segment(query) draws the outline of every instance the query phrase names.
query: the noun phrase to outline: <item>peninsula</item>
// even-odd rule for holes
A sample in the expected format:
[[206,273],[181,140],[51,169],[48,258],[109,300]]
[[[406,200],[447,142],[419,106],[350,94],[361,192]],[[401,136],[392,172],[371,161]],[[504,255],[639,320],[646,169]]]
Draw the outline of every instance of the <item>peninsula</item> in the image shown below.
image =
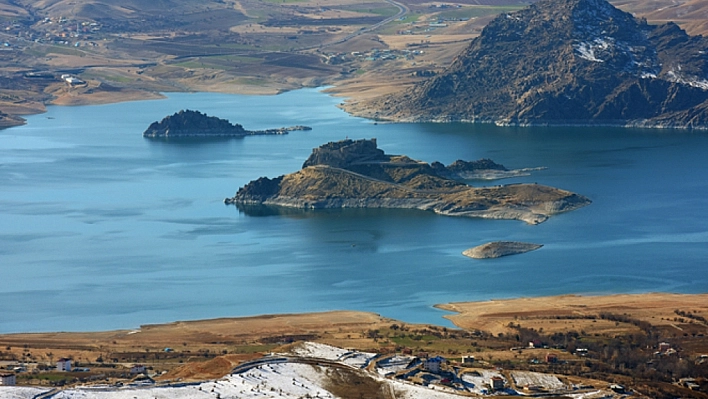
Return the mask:
[[254,131],[245,130],[241,124],[232,124],[227,120],[207,115],[198,111],[186,110],[182,110],[172,115],[165,117],[159,122],[153,122],[143,133],[143,137],[154,138],[206,137],[243,137],[251,135],[284,135],[291,131],[302,131],[311,130],[311,128],[306,126],[296,126]]
[[468,162],[458,161],[448,166],[436,162],[430,164],[401,155],[389,155],[378,149],[376,140],[347,140],[331,142],[314,149],[300,171],[271,179],[264,176],[240,188],[234,197],[225,199],[225,204],[246,205],[268,205],[307,209],[330,208],[402,208],[428,210],[444,215],[519,220],[532,224],[541,223],[554,214],[572,210],[588,205],[591,201],[584,196],[555,188],[536,184],[516,184],[491,187],[473,187],[448,177],[468,174],[479,168],[497,165],[490,161]]

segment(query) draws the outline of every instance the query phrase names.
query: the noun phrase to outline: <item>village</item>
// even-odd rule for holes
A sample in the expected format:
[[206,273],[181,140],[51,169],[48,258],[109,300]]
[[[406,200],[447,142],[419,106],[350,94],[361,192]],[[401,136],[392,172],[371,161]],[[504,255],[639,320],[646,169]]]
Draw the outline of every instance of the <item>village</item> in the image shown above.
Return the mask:
[[[552,374],[517,370],[502,370],[472,356],[464,356],[460,359],[448,359],[442,356],[429,356],[426,352],[415,355],[398,353],[385,355],[344,349],[313,342],[303,342],[293,346],[288,353],[271,353],[257,359],[240,364],[227,376],[219,380],[188,383],[170,380],[157,382],[154,378],[159,377],[143,364],[121,365],[121,371],[125,379],[112,379],[108,384],[104,379],[62,387],[13,387],[17,381],[14,373],[3,372],[0,394],[12,394],[14,398],[64,398],[85,397],[90,393],[91,397],[109,398],[142,397],[188,397],[247,398],[261,396],[265,393],[277,392],[279,397],[309,397],[332,398],[337,396],[327,391],[326,378],[334,373],[349,373],[370,379],[372,384],[386,386],[397,397],[418,397],[426,391],[425,397],[452,398],[463,396],[517,395],[534,397],[613,398],[632,394],[631,389],[617,384],[593,384]],[[67,373],[90,373],[88,368],[74,366],[71,359],[61,358],[56,361],[55,370],[38,372]],[[557,362],[557,357],[547,352],[544,362]],[[20,376],[26,373],[21,366],[14,366]],[[35,368],[28,373],[36,373]]]
[[[0,335],[0,397],[17,399],[98,397],[110,399],[155,398],[245,398],[269,396],[300,398],[308,397],[333,398],[439,398],[517,396],[579,398],[704,398],[708,388],[708,353],[703,296],[680,296],[669,294],[653,294],[641,296],[594,298],[599,309],[575,305],[588,303],[585,298],[574,296],[444,305],[459,314],[453,319],[460,328],[410,324],[363,312],[347,311],[192,321],[142,326],[138,329],[87,333],[37,333]],[[545,310],[551,301],[559,306],[550,313]],[[531,310],[518,315],[519,303]]]

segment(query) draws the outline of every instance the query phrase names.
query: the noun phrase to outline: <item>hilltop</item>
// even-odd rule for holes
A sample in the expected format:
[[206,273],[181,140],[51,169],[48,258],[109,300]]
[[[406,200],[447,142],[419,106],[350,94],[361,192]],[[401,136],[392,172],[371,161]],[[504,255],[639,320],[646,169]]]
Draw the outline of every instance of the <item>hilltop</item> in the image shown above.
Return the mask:
[[186,110],[182,110],[172,115],[165,117],[161,121],[152,123],[143,133],[143,137],[156,138],[209,137],[244,137],[250,135],[277,135],[288,134],[288,132],[298,130],[311,130],[311,128],[306,126],[296,126],[254,131],[244,129],[242,125],[238,124],[232,124],[227,120],[207,115],[198,111]]
[[690,36],[675,24],[652,25],[614,7],[604,0],[542,0],[520,11],[500,15],[488,24],[484,29],[445,71],[399,94],[382,97],[365,105],[369,115],[375,118],[410,121],[470,121],[517,125],[538,124],[589,124],[695,128],[708,129],[708,40],[700,36]]
[[537,224],[546,220],[550,215],[579,208],[591,202],[586,197],[563,190],[536,184],[520,184],[477,188],[447,177],[473,170],[481,165],[498,167],[502,166],[489,161],[466,163],[459,161],[447,167],[439,163],[430,164],[401,155],[389,155],[377,148],[376,139],[368,140],[346,140],[326,144],[315,149],[300,171],[271,179],[266,177],[259,178],[240,188],[234,197],[225,199],[226,204],[247,205],[271,205],[305,209],[353,207],[360,208],[406,208],[430,210],[443,215],[522,220],[531,224]]

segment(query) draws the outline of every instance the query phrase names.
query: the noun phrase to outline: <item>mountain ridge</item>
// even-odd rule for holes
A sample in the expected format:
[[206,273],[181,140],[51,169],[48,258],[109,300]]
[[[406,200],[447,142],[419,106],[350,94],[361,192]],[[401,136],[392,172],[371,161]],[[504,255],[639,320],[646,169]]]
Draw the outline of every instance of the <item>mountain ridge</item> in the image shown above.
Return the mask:
[[367,116],[382,120],[492,122],[501,125],[620,125],[708,129],[708,40],[700,36],[689,36],[675,24],[652,25],[616,8],[604,0],[542,0],[520,11],[500,15],[488,24],[479,36],[459,55],[445,71],[402,92],[375,99],[359,108]]

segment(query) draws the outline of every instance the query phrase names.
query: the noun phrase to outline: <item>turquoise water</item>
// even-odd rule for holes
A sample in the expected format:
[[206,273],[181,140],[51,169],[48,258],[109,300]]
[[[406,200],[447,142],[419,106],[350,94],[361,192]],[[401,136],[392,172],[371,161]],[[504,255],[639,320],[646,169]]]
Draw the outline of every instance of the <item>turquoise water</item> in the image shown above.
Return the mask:
[[[50,107],[47,113],[28,117],[28,125],[0,131],[0,303],[0,332],[96,330],[137,327],[141,324],[229,316],[344,309],[372,311],[411,322],[445,323],[435,303],[571,293],[588,294],[661,291],[694,293],[708,291],[708,181],[705,177],[708,134],[678,131],[601,128],[501,128],[489,125],[379,124],[349,116],[335,106],[342,100],[308,89],[267,97],[210,94],[170,94],[168,99],[83,107]],[[490,158],[511,168],[544,166],[548,169],[504,182],[538,182],[578,192],[594,200],[591,206],[555,217],[536,227],[519,222],[455,218],[408,210],[339,210],[244,213],[221,202],[245,183],[260,176],[272,177],[298,170],[314,146],[346,138],[377,138],[381,149],[430,162]],[[152,122],[186,107],[240,123],[253,130],[302,124],[313,127],[313,131],[212,141],[163,142],[144,139],[140,134]],[[491,240],[518,240],[545,244],[539,251],[495,260],[473,260],[460,255],[463,250]]]

